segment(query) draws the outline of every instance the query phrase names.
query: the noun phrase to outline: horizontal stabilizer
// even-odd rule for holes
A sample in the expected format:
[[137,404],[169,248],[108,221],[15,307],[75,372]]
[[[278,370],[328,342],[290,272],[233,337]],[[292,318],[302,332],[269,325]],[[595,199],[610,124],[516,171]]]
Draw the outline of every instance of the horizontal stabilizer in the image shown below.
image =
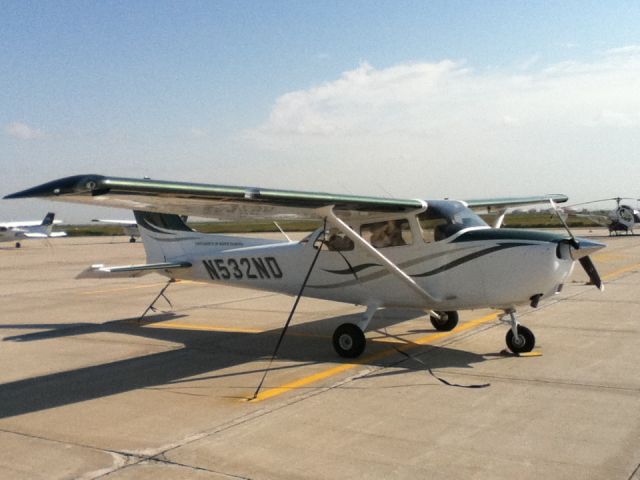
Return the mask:
[[76,278],[111,278],[136,277],[157,271],[186,268],[190,268],[192,264],[188,262],[166,262],[164,263],[142,264],[136,265],[114,266],[105,266],[101,264],[93,265],[79,274]]
[[63,237],[67,236],[67,232],[52,232],[48,234],[47,233],[39,232],[21,232],[21,235],[27,238],[42,238],[40,239],[50,238]]

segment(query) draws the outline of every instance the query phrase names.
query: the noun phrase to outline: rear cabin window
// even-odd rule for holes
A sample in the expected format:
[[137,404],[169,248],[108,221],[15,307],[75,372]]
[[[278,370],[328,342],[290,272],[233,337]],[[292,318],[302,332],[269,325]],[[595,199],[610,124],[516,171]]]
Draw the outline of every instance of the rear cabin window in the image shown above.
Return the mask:
[[407,219],[400,219],[371,223],[362,225],[360,233],[364,240],[368,242],[376,248],[382,248],[409,245],[413,243],[413,239],[409,223]]

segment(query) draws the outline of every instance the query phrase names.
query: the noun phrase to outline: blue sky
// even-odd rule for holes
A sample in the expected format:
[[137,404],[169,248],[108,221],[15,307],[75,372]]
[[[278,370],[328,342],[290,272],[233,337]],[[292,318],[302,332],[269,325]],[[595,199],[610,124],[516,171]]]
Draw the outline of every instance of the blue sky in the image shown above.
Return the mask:
[[[197,181],[428,198],[512,195],[561,191],[577,201],[616,195],[640,195],[636,176],[640,129],[640,3],[636,2],[340,1],[76,2],[3,1],[0,19],[0,167],[3,172],[0,195],[65,175],[92,173]],[[52,207],[65,218],[77,221],[94,213],[62,204],[0,202],[0,221],[38,216]]]

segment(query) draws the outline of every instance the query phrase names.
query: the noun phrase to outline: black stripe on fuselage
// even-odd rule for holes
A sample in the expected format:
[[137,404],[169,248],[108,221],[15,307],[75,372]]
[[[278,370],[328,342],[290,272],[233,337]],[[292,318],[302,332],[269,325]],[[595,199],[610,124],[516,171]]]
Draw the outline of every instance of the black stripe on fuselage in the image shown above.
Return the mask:
[[367,263],[358,265],[345,269],[340,270],[336,270],[322,269],[327,272],[340,275],[350,275],[354,273],[358,273],[363,270],[373,267],[381,267],[382,265],[375,263]]
[[469,254],[459,258],[449,263],[432,270],[419,274],[412,274],[411,277],[419,278],[431,276],[452,269],[475,259],[501,250],[523,246],[537,245],[533,243],[511,242],[513,243],[504,243]]
[[568,238],[566,235],[548,232],[530,230],[510,229],[505,228],[503,229],[486,228],[482,229],[475,229],[467,231],[451,241],[451,243],[460,243],[476,241],[484,241],[488,240],[503,241],[509,240],[516,241],[543,242],[548,242],[557,243]]

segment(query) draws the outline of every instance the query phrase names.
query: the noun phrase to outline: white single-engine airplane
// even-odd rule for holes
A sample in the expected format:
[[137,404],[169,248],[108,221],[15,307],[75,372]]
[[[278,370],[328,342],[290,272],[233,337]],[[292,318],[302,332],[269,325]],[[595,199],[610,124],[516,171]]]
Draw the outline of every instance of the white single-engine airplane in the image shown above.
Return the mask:
[[0,242],[4,242],[15,241],[15,247],[20,249],[21,245],[20,240],[31,238],[49,238],[62,237],[68,234],[62,231],[52,232],[53,225],[62,222],[54,220],[55,214],[49,211],[42,221],[21,221],[0,223]]
[[122,227],[124,234],[130,237],[129,240],[130,243],[136,243],[136,237],[140,237],[139,229],[135,220],[125,220],[103,219],[92,219],[92,222],[103,223],[103,224],[119,226]]
[[[491,228],[469,208],[491,208],[502,210],[510,206],[568,200],[564,195],[547,195],[527,198],[459,201],[385,198],[132,179],[91,175],[81,175],[60,179],[6,196],[11,199],[34,197],[133,209],[147,255],[147,264],[108,267],[94,264],[83,276],[136,276],[155,271],[172,279],[196,280],[307,296],[363,305],[367,309],[359,323],[343,323],[334,332],[333,345],[339,356],[356,358],[365,350],[365,330],[377,310],[384,307],[409,307],[429,312],[433,327],[443,331],[453,330],[458,321],[457,310],[489,307],[504,310],[511,327],[506,336],[507,347],[514,353],[530,352],[536,343],[533,333],[519,323],[515,314],[517,306],[527,304],[536,307],[540,300],[558,293],[578,260],[586,270],[593,284],[602,290],[602,282],[588,255],[602,248],[603,244],[567,235],[533,231]],[[281,218],[283,214],[319,219],[325,224],[300,241],[260,239],[197,232],[184,223],[180,215],[234,219]]]

